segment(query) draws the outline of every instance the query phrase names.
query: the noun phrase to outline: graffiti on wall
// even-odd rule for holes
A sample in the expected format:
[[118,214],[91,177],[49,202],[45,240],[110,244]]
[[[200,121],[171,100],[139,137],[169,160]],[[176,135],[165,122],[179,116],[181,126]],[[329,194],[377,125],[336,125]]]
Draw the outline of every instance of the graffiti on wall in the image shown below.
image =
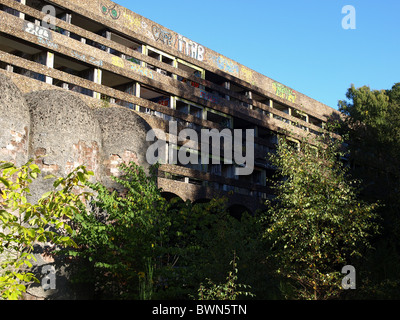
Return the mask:
[[275,81],[272,85],[273,88],[276,95],[282,98],[294,103],[296,99],[296,92],[293,90],[283,85],[276,82]]
[[200,97],[203,99],[211,102],[217,104],[220,102],[220,98],[217,96],[211,93],[207,92],[206,91],[201,89],[200,92]]
[[154,77],[152,70],[141,66],[137,64],[121,58],[116,56],[112,57],[112,63],[113,65],[121,68],[125,68],[125,63],[129,65],[129,69],[130,69],[136,73],[138,73],[151,79],[155,78]]
[[133,71],[149,78],[152,79],[154,78],[153,72],[152,70],[141,66],[135,63],[129,62],[130,66],[130,69]]
[[152,34],[155,40],[162,42],[166,45],[170,46],[189,57],[193,58],[200,61],[204,61],[204,55],[205,51],[204,47],[193,41],[179,34],[175,35],[168,31],[163,29],[157,25],[152,25]]
[[23,30],[26,32],[49,41],[52,41],[52,35],[49,29],[42,27],[31,22],[24,21],[24,23]]
[[131,15],[125,12],[123,12],[122,15],[125,21],[125,23],[126,27],[136,30],[142,27],[142,22],[140,17],[134,16]]
[[221,56],[217,56],[209,55],[209,59],[215,66],[221,70],[234,75],[238,77],[239,75],[239,67],[237,64],[230,60]]
[[124,62],[122,58],[115,56],[113,56],[112,59],[112,64],[115,66],[122,68],[124,68]]
[[112,19],[117,20],[120,16],[120,12],[116,4],[108,5],[101,3],[100,6],[101,12],[106,16],[110,16]]
[[82,61],[91,63],[98,66],[99,67],[103,66],[103,61],[101,60],[96,59],[96,58],[91,56],[87,56],[84,54],[82,54],[74,50],[72,50],[72,56]]
[[156,41],[160,41],[164,43],[165,45],[172,46],[175,44],[175,38],[171,33],[160,28],[159,26],[153,25],[152,28],[152,33]]
[[24,31],[30,34],[37,36],[37,39],[39,43],[53,49],[57,50],[59,46],[55,43],[52,40],[52,34],[50,30],[46,28],[36,25],[35,24],[30,22],[24,21],[23,28]]
[[253,72],[249,69],[243,66],[242,66],[240,70],[241,78],[245,81],[253,85],[255,84],[254,78],[253,76]]
[[177,41],[177,50],[182,53],[183,53],[187,56],[191,57],[200,61],[204,61],[204,55],[205,51],[204,47],[191,40],[188,39],[183,36],[178,34]]

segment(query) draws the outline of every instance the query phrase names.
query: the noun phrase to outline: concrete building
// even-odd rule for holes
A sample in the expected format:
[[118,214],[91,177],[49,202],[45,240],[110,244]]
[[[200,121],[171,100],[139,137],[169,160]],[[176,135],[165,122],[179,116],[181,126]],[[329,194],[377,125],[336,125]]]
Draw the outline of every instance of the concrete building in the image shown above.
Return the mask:
[[[96,118],[108,133],[107,148],[111,149],[120,143],[118,136],[124,136],[125,141],[129,135],[129,125],[121,123],[128,117],[122,115],[112,116],[114,108],[122,108],[142,118],[152,128],[158,128],[168,133],[170,121],[176,121],[180,130],[184,128],[200,129],[254,129],[255,166],[252,175],[235,176],[235,164],[179,164],[164,164],[160,167],[158,181],[166,196],[178,196],[184,200],[207,201],[217,194],[228,196],[232,213],[239,213],[244,210],[254,212],[271,193],[265,180],[274,172],[264,157],[274,150],[278,133],[287,130],[294,142],[306,134],[319,134],[328,118],[337,113],[337,111],[202,45],[108,0],[18,0],[0,0],[0,72],[10,77],[19,90],[25,94],[36,91],[58,89],[72,92],[102,116]],[[144,165],[137,154],[132,156],[127,149],[114,160],[117,151],[113,150],[106,160],[108,164],[118,163],[118,159],[125,161],[133,159]],[[167,134],[168,149],[179,149],[185,143]],[[103,140],[99,138],[96,130],[93,150],[98,151]],[[35,142],[36,149],[29,154],[38,155],[41,147]],[[138,139],[133,130],[131,139]],[[115,120],[111,123],[106,121],[111,117]],[[78,145],[72,150],[77,150],[82,146]],[[112,111],[101,111],[106,107]]]

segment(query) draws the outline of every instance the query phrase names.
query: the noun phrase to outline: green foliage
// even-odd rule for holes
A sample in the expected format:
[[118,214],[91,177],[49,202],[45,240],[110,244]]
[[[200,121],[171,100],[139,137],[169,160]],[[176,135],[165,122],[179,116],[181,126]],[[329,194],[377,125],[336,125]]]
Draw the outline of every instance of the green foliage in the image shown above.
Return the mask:
[[276,180],[272,181],[276,197],[273,201],[267,201],[268,209],[263,219],[267,225],[264,236],[271,243],[271,250],[268,261],[276,267],[276,273],[286,281],[283,287],[290,285],[291,290],[287,292],[288,298],[313,299],[326,299],[336,297],[341,293],[341,268],[363,255],[364,249],[369,247],[369,236],[377,231],[374,221],[376,204],[368,205],[357,198],[355,181],[348,181],[345,168],[338,159],[340,155],[340,142],[327,135],[313,146],[304,140],[298,150],[284,137],[280,138],[277,153],[270,157],[271,162],[277,169]]
[[65,220],[72,217],[81,205],[81,198],[86,196],[85,192],[78,194],[73,193],[73,189],[81,189],[90,173],[84,167],[80,167],[73,171],[65,178],[58,178],[54,183],[54,190],[47,192],[39,199],[37,204],[32,204],[28,201],[32,181],[38,177],[40,173],[38,166],[30,161],[24,165],[17,167],[11,163],[1,162],[0,169],[1,192],[0,213],[0,240],[1,244],[0,251],[1,262],[0,267],[0,294],[2,298],[15,300],[20,298],[22,293],[26,291],[26,284],[33,282],[38,282],[34,275],[29,271],[35,258],[33,254],[34,244],[47,242],[60,246],[71,246],[75,245],[70,237],[72,230]]
[[[97,298],[132,299],[186,299],[197,292],[200,282],[207,278],[220,279],[225,273],[225,267],[229,260],[229,252],[236,250],[245,256],[243,268],[249,270],[254,269],[254,262],[263,260],[256,244],[256,238],[260,240],[259,234],[255,236],[256,218],[246,217],[242,218],[242,224],[227,213],[225,199],[214,199],[208,203],[193,204],[189,201],[184,202],[178,198],[167,201],[162,195],[162,190],[158,189],[154,170],[147,176],[142,167],[130,162],[129,166],[122,165],[123,176],[114,179],[123,187],[119,190],[110,191],[100,184],[88,184],[96,192],[96,198],[92,202],[92,209],[89,214],[83,213],[77,214],[72,221],[76,233],[74,239],[80,248],[69,251],[71,255],[75,256],[80,263],[76,273],[76,282],[86,281],[95,285]],[[253,282],[257,281],[253,274]]]
[[229,263],[233,266],[233,271],[229,271],[228,275],[226,279],[226,283],[216,285],[218,284],[213,283],[210,279],[206,279],[208,282],[208,287],[205,287],[201,282],[198,292],[198,300],[237,300],[238,297],[243,296],[248,296],[252,297],[256,296],[252,293],[247,291],[241,291],[240,288],[247,289],[247,288],[251,289],[251,287],[247,285],[241,284],[237,284],[238,276],[238,271],[236,259],[239,260],[234,253],[234,259]]
[[[365,187],[361,195],[367,202],[374,202],[379,201],[381,205],[377,212],[381,218],[380,222],[382,229],[381,235],[374,240],[376,249],[369,257],[369,262],[363,270],[364,278],[368,278],[357,292],[362,296],[377,298],[400,298],[400,291],[393,290],[400,281],[399,267],[400,263],[400,253],[398,245],[400,237],[400,169],[400,83],[396,83],[390,90],[372,90],[366,86],[358,88],[351,86],[348,90],[346,96],[347,100],[339,101],[339,110],[346,115],[340,128],[340,133],[346,136],[348,145],[352,175],[358,179],[362,180]],[[382,255],[381,252],[387,252],[389,247],[391,254]]]
[[97,195],[91,202],[92,211],[88,213],[84,212],[78,213],[72,220],[75,232],[74,239],[79,246],[79,250],[71,250],[69,254],[88,262],[86,269],[82,269],[78,275],[77,281],[88,281],[97,285],[96,290],[97,294],[104,297],[138,298],[139,279],[146,277],[149,268],[148,257],[154,263],[165,237],[161,227],[169,223],[166,219],[167,203],[158,190],[153,176],[147,177],[142,168],[132,164],[129,168],[126,164],[121,167],[124,173],[122,177],[114,179],[124,187],[124,192],[110,191],[99,183],[95,184],[87,183]]
[[151,300],[153,291],[153,267],[151,258],[148,258],[146,262],[147,270],[147,272],[139,275],[139,295],[141,300]]
[[372,90],[366,86],[359,88],[355,88],[353,84],[348,90],[346,96],[348,101],[343,100],[339,101],[339,110],[346,115],[342,128],[342,133],[349,135],[349,139],[351,155],[363,164],[367,163],[377,165],[382,169],[398,173],[398,166],[400,159],[400,155],[398,151],[400,143],[400,83],[393,86],[391,90]]

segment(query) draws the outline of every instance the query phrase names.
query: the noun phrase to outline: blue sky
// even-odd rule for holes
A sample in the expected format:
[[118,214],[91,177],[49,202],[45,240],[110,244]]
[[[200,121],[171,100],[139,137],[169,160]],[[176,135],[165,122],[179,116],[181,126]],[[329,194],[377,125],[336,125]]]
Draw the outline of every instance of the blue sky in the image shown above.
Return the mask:
[[[116,0],[117,3],[190,39],[219,53],[336,109],[338,100],[345,99],[346,90],[353,84],[357,87],[367,85],[374,89],[390,89],[395,82],[400,82],[400,0],[345,0],[210,0],[161,0],[141,1]],[[352,5],[356,10],[356,30],[346,30],[342,28],[342,20],[345,16],[341,10],[346,5]]]

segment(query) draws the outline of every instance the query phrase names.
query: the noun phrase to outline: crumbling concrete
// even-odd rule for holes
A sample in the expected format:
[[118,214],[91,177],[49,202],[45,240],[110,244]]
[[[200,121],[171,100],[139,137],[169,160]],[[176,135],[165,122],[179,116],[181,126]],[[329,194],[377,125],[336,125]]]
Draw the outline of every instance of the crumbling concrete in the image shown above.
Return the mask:
[[0,160],[13,162],[17,165],[21,165],[28,160],[28,144],[30,124],[31,123],[30,119],[29,108],[22,94],[10,79],[2,74],[0,74]]

